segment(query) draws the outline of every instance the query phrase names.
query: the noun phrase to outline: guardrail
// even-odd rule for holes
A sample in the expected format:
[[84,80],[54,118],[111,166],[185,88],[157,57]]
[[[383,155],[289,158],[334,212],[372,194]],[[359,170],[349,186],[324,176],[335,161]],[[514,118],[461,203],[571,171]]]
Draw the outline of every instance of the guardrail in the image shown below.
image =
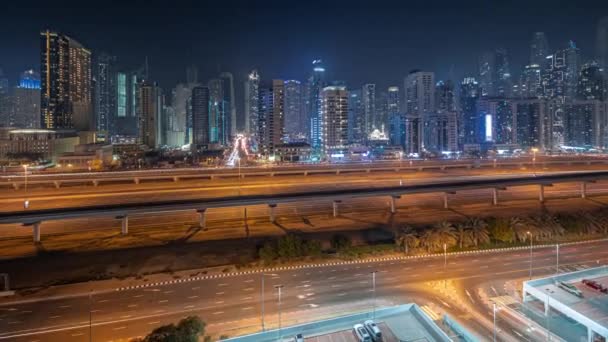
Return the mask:
[[[278,204],[302,201],[337,200],[360,197],[370,197],[389,196],[393,198],[409,194],[444,192],[444,200],[447,208],[447,194],[459,191],[485,188],[504,189],[508,187],[530,185],[539,185],[540,201],[544,199],[544,186],[550,186],[554,183],[579,182],[593,182],[608,178],[608,171],[591,171],[587,172],[566,173],[532,176],[516,176],[497,180],[489,179],[478,179],[426,184],[416,184],[371,188],[365,188],[290,192],[274,194],[246,195],[153,202],[116,204],[79,207],[57,208],[0,213],[0,223],[20,223],[31,224],[42,221],[97,216],[112,216],[124,218],[130,215],[164,212],[194,210],[203,210],[209,208],[245,206],[267,204],[272,208]],[[271,209],[271,222],[274,214]]]
[[[461,163],[430,163],[417,161],[409,166],[409,162],[401,163],[395,163],[391,165],[342,165],[320,166],[308,168],[293,168],[285,167],[273,169],[244,168],[239,172],[231,168],[229,173],[226,169],[179,169],[105,172],[93,172],[57,175],[58,174],[38,174],[28,175],[27,185],[51,184],[58,188],[63,184],[91,184],[95,186],[106,183],[137,183],[154,180],[176,181],[191,179],[235,178],[298,175],[305,176],[319,174],[330,174],[388,172],[417,171],[432,170],[485,168],[491,167],[496,168],[533,166],[538,167],[545,167],[553,165],[603,165],[608,164],[608,160],[600,159],[591,160],[577,160],[567,161],[563,160],[535,162],[528,160],[499,162],[487,161],[480,161]],[[25,184],[25,175],[16,174],[11,176],[0,176],[0,186],[12,187],[18,189]]]

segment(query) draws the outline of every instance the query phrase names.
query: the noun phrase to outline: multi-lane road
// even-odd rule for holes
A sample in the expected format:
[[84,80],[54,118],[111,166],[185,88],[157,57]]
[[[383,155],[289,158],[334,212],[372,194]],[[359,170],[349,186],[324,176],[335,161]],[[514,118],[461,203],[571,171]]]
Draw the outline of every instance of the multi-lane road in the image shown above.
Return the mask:
[[[149,286],[139,289],[106,292],[89,296],[85,284],[79,297],[0,305],[0,339],[15,341],[113,341],[143,335],[154,327],[176,320],[185,315],[192,314],[200,315],[209,325],[209,331],[217,336],[223,334],[231,335],[261,329],[261,272]],[[442,256],[419,259],[391,260],[361,263],[351,263],[286,270],[274,270],[266,272],[264,298],[266,328],[277,326],[277,307],[273,285],[284,284],[282,311],[283,325],[312,320],[336,314],[370,309],[372,305],[371,272],[376,271],[376,306],[389,305],[413,301],[434,311],[438,317],[443,312],[448,312],[463,320],[482,336],[491,336],[487,326],[479,322],[480,318],[489,319],[486,305],[476,296],[470,296],[469,301],[475,312],[454,302],[449,302],[427,284],[448,279],[464,286],[463,290],[473,295],[486,282],[495,284],[528,276],[530,256],[527,250],[491,252],[467,255],[448,255],[447,268]],[[563,246],[560,250],[560,266],[565,267],[587,267],[606,263],[608,259],[608,242]],[[534,277],[555,273],[555,248],[545,247],[534,250],[532,266]],[[504,340],[516,340],[515,336],[526,335],[525,327],[510,329],[504,327]],[[504,287],[496,285],[498,295],[506,295]]]

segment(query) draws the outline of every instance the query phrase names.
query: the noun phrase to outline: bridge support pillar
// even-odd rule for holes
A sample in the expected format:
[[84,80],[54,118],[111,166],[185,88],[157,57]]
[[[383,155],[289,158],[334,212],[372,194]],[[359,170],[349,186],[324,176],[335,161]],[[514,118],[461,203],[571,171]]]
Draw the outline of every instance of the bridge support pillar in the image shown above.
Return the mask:
[[15,190],[19,190],[19,184],[17,182],[13,182],[12,185]]
[[391,196],[390,199],[390,211],[393,215],[396,211],[396,200],[402,197],[400,196]]
[[276,221],[276,217],[275,212],[277,205],[275,204],[270,204],[268,205],[269,209],[269,219],[271,223],[275,223]]
[[340,175],[340,170],[336,170],[336,175]]
[[118,218],[122,219],[121,220],[121,235],[127,235],[128,233],[128,215],[125,215]]
[[136,177],[136,178],[133,179],[133,180],[135,184],[139,184],[140,183],[140,179]]
[[97,180],[93,180],[92,183],[94,187],[97,187],[99,185],[99,181]]
[[544,184],[539,184],[539,202],[544,203],[545,199],[544,190]]
[[178,182],[179,181],[179,177],[178,176],[174,176],[173,179],[174,182]]
[[339,205],[341,202],[341,200],[334,200],[333,203],[333,217],[335,218],[339,216]]
[[492,190],[493,196],[492,204],[495,206],[498,205],[498,190],[497,188],[493,188]]
[[308,176],[308,171],[304,171],[304,176]]
[[587,191],[587,185],[586,187],[587,183],[586,182],[582,182],[581,185],[581,198],[585,199],[587,195],[586,193]]
[[443,208],[445,209],[449,209],[448,200],[448,195],[450,195],[446,192],[444,192],[443,195]]
[[33,230],[33,242],[35,243],[39,243],[41,240],[41,231],[40,222],[36,222],[32,224]]
[[55,181],[53,182],[55,187],[58,189],[60,188],[61,184],[61,182],[59,181]]
[[199,227],[204,230],[206,230],[206,209],[198,209],[197,211],[199,223]]

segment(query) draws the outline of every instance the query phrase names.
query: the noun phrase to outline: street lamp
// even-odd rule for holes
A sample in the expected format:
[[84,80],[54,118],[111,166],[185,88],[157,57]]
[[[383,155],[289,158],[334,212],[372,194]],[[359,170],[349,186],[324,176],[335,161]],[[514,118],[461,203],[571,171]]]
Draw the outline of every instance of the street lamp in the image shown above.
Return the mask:
[[535,174],[536,171],[536,153],[538,152],[538,148],[532,148],[531,150],[533,153],[533,160],[532,158],[533,164],[533,168]]
[[372,319],[375,320],[375,316],[376,300],[376,275],[377,271],[373,271],[371,272],[372,278],[372,294],[373,298],[372,302],[373,308],[372,315]]
[[[445,243],[443,244],[444,254],[444,274],[446,273],[447,269],[447,244]],[[447,287],[447,275],[445,275],[446,277],[444,280],[444,289],[448,288]]]
[[559,244],[556,244],[556,274],[559,274]]
[[281,296],[283,285],[277,285],[273,286],[278,290],[278,341],[281,341]]
[[496,342],[496,333],[497,335],[496,328],[496,318],[497,306],[495,301],[493,304],[493,341]]
[[24,209],[28,209],[29,207],[29,201],[27,198],[27,180],[28,182],[27,173],[27,169],[29,165],[28,164],[24,164],[23,166],[24,170],[24,176],[25,180],[24,189]]
[[529,276],[530,281],[532,277],[532,268],[533,246],[533,237],[529,230],[525,233],[529,236],[530,242],[530,259]]
[[264,278],[266,276],[275,276],[278,274],[268,274],[262,273],[261,278],[261,315],[262,327],[262,331],[265,331],[265,321],[264,317],[265,313],[265,303],[264,295],[265,297],[264,290],[264,283],[265,285]]

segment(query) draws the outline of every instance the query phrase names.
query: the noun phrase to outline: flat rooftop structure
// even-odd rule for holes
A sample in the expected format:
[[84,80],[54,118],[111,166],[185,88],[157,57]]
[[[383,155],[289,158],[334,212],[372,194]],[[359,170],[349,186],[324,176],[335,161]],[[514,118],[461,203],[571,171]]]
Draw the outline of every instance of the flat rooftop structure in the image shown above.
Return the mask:
[[[353,326],[370,319],[374,316],[373,312],[366,312],[293,326],[283,327],[280,332],[281,339],[279,339],[279,331],[275,329],[264,332],[232,338],[224,341],[229,342],[260,342],[293,341],[296,334],[302,334],[306,342],[331,342],[335,341],[346,342],[357,342],[353,330]],[[375,312],[375,320],[383,334],[383,341],[389,342],[410,341],[447,342],[453,340],[441,329],[415,304],[406,304],[398,306],[378,309]]]
[[[608,341],[608,267],[604,266],[527,281],[523,283],[524,302],[539,301],[544,305],[545,316],[550,317],[551,310],[557,311],[562,317],[562,321],[551,318],[553,328],[559,334],[558,330],[563,329],[567,326],[573,326],[581,325],[585,327],[588,341]],[[583,280],[596,282],[595,288],[583,282]],[[606,292],[602,292],[601,287],[607,288]]]

